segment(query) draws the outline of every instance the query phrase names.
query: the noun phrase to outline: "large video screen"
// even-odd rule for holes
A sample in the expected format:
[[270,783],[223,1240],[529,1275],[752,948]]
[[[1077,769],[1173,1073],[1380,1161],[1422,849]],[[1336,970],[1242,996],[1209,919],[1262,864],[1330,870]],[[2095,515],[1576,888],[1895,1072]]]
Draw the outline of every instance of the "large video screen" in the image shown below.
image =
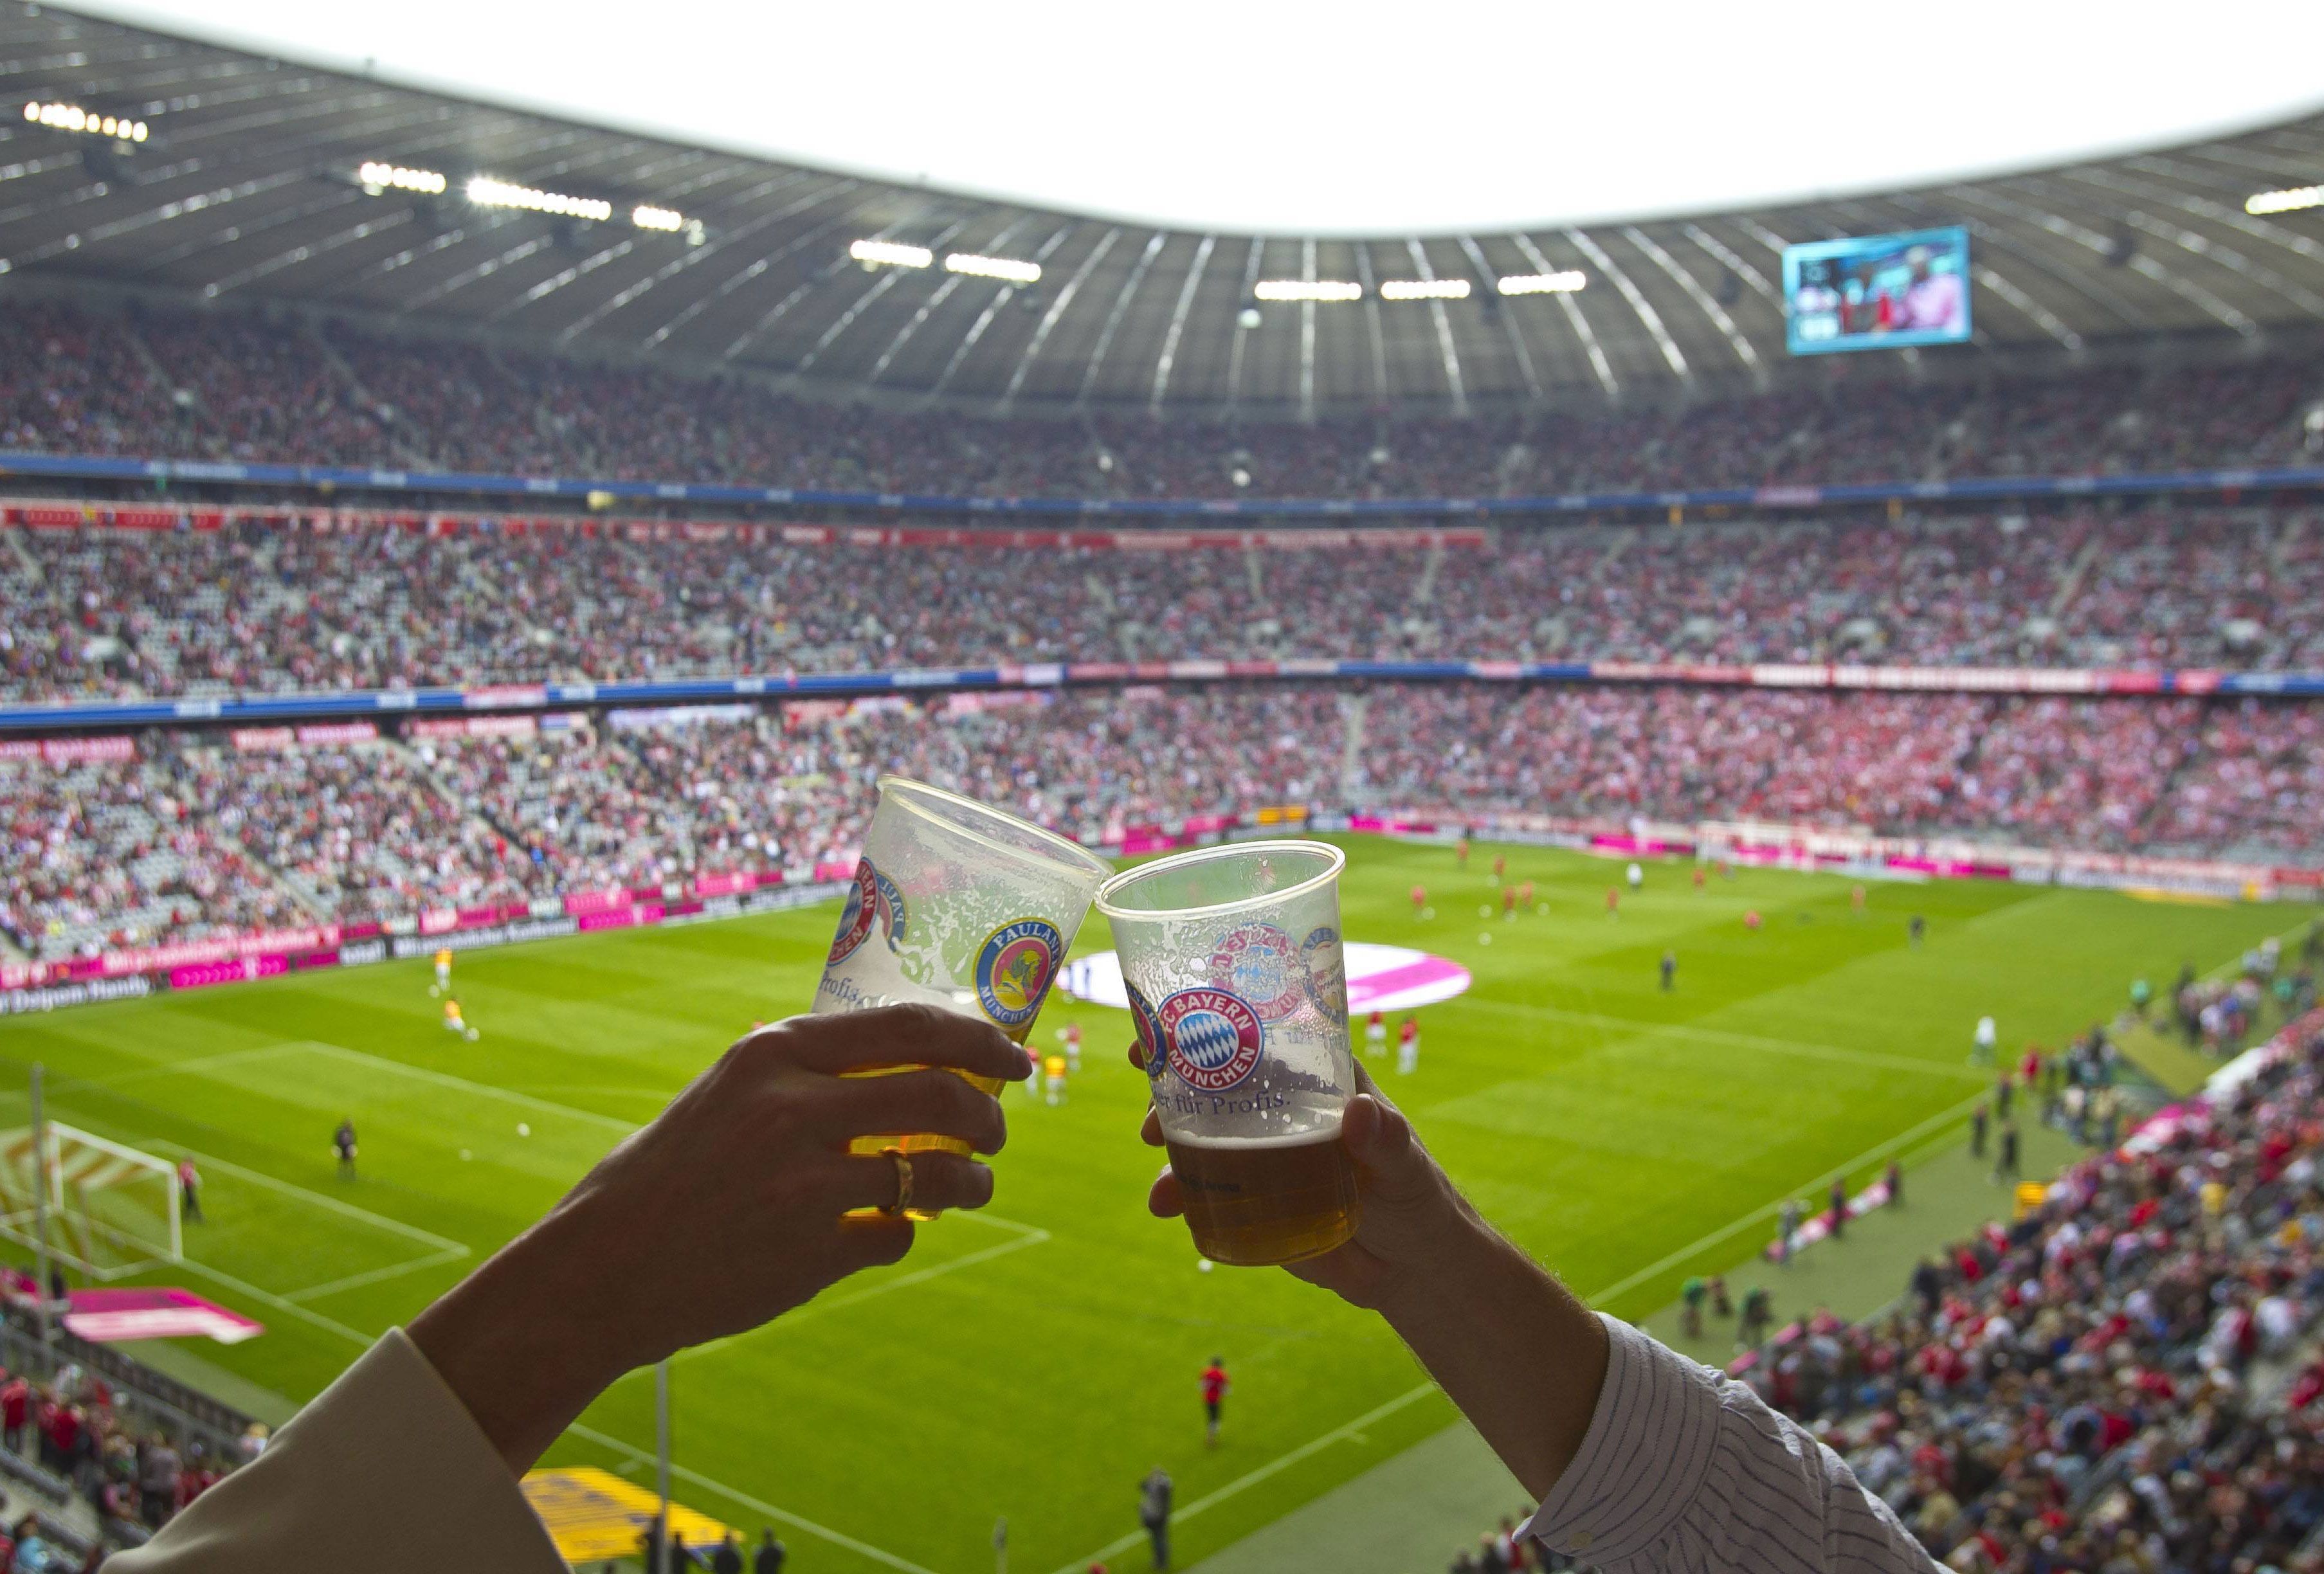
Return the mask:
[[1968,233],[1964,227],[1946,228],[1797,244],[1787,247],[1783,257],[1788,348],[1796,354],[1967,342],[1971,333]]

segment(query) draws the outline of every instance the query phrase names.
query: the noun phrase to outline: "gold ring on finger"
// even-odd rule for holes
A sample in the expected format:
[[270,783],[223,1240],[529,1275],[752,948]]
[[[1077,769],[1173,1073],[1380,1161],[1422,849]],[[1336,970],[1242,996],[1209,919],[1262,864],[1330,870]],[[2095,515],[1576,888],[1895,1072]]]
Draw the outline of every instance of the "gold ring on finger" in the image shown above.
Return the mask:
[[879,1212],[891,1216],[902,1215],[912,1204],[914,1191],[914,1173],[910,1159],[900,1146],[890,1146],[881,1149],[881,1154],[891,1161],[896,1170],[898,1187],[897,1195],[892,1204],[880,1208]]

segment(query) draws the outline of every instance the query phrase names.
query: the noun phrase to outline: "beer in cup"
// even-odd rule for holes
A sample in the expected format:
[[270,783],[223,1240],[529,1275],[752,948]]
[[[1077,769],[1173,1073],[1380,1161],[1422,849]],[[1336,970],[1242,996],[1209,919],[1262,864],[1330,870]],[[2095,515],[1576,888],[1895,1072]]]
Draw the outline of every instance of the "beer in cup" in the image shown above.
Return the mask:
[[1354,1170],[1339,1135],[1353,1075],[1336,882],[1346,859],[1339,849],[1318,842],[1266,842],[1213,848],[1167,857],[1113,877],[1098,893],[1097,907],[1111,924],[1156,1109],[1197,1250],[1212,1260],[1241,1266],[1282,1264],[1328,1252],[1352,1236],[1360,1212]]

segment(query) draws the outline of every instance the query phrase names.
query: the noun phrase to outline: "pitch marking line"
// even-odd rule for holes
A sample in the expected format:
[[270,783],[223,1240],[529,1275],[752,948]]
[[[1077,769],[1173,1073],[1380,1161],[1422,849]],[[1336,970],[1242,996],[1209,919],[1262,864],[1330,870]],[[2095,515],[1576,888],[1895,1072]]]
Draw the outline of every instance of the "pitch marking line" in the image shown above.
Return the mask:
[[[1670,1267],[1780,1211],[1784,1202],[1802,1191],[1812,1191],[1908,1145],[1946,1123],[1959,1119],[1978,1103],[1980,1093],[1869,1149],[1778,1199],[1750,1212],[1586,1298],[1587,1304],[1597,1305],[1621,1294]],[[1433,1381],[1420,1384],[1353,1420],[1251,1471],[1173,1514],[1174,1526],[1325,1450],[1360,1433],[1365,1428],[1437,1391]],[[1116,1539],[1106,1546],[1059,1568],[1054,1574],[1082,1574],[1093,1562],[1104,1562],[1144,1541],[1144,1532],[1135,1532]]]
[[302,1302],[318,1299],[346,1290],[377,1283],[467,1258],[473,1254],[467,1247],[457,1246],[438,1253],[288,1293],[284,1299]]
[[[284,1293],[284,1302],[301,1302],[465,1259],[474,1255],[472,1247],[326,1194],[195,1150],[182,1148],[204,1168],[232,1174],[245,1182],[288,1195],[431,1248],[426,1255]],[[150,1148],[172,1148],[180,1146],[156,1137],[134,1145]],[[181,1260],[188,1266],[211,1272],[189,1256]]]
[[303,1046],[300,1042],[284,1042],[187,1058],[106,1077],[87,1079],[94,1086],[111,1089],[145,1081],[182,1074],[208,1074],[210,1068],[278,1055]]

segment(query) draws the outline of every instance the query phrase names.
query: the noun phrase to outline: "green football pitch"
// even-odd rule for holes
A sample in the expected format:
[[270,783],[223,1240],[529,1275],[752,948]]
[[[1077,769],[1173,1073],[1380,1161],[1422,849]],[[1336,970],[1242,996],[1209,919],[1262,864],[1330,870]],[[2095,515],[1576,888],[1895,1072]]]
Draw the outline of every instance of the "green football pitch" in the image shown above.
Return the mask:
[[[2282,907],[2152,902],[2112,893],[1977,883],[1874,884],[1861,915],[1840,878],[1747,870],[1694,889],[1687,865],[1656,863],[1612,919],[1602,900],[1620,865],[1572,853],[1479,845],[1462,873],[1449,849],[1351,837],[1343,921],[1350,938],[1424,948],[1472,970],[1471,992],[1427,1010],[1417,1073],[1381,1077],[1483,1212],[1602,1307],[1637,1316],[1666,1303],[1685,1273],[1748,1256],[1782,1201],[1947,1143],[1986,1082],[1965,1060],[1975,1017],[1994,1014],[2006,1046],[2057,1042],[2119,1008],[2129,979],[2216,966],[2306,916]],[[1275,1271],[1200,1271],[1182,1226],[1148,1218],[1142,1201],[1157,1158],[1135,1140],[1146,1082],[1122,1058],[1126,1015],[1056,999],[1035,1029],[1038,1044],[1078,1016],[1091,1048],[1062,1108],[1008,1091],[1011,1134],[990,1211],[927,1224],[903,1264],[844,1284],[766,1329],[678,1358],[673,1385],[678,1498],[746,1532],[774,1523],[803,1569],[981,1570],[1001,1515],[1019,1574],[1083,1569],[1097,1555],[1134,1568],[1136,1483],[1158,1463],[1177,1478],[1179,1560],[1190,1563],[1443,1428],[1454,1416],[1379,1323]],[[184,1284],[264,1321],[264,1337],[200,1353],[239,1379],[299,1400],[519,1229],[749,1026],[808,1001],[836,907],[464,953],[456,980],[478,1043],[443,1032],[424,959],[0,1020],[0,1124],[22,1123],[28,1067],[46,1063],[52,1118],[157,1153],[198,1156],[208,1222],[187,1227],[185,1259],[135,1281]],[[641,1373],[614,1387],[549,1457],[651,1480],[652,1382]],[[1235,1378],[1222,1445],[1204,1449],[1195,1374],[1216,1353]],[[1544,908],[1505,922],[1489,870],[1499,850]],[[337,1180],[328,1137],[344,1115],[360,1129],[362,1176]],[[1677,990],[1657,987],[1664,949],[1678,953]],[[1407,891],[1425,882],[1434,916],[1416,915]],[[1111,943],[1094,916],[1076,951]],[[1914,912],[1929,920],[1923,945],[1906,943]]]

